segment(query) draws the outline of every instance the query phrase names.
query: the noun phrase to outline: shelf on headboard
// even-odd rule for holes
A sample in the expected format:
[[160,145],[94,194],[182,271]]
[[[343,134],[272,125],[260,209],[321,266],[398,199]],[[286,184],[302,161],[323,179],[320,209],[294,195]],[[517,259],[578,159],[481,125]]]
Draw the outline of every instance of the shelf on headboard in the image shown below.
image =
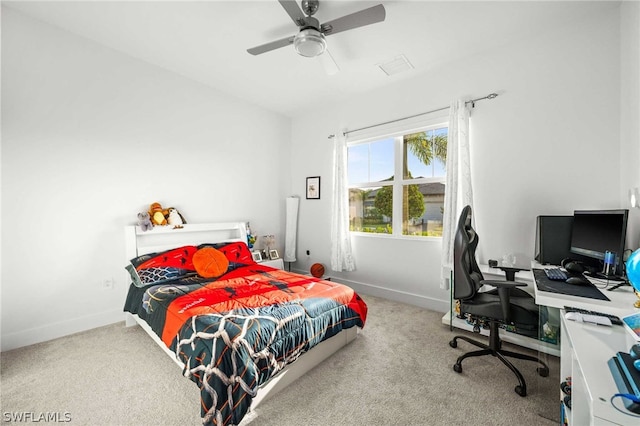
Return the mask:
[[186,224],[179,228],[175,228],[171,225],[165,226],[155,226],[152,230],[144,231],[138,226],[126,226],[126,249],[127,261],[143,254],[165,250],[186,245],[196,245],[206,243],[212,243],[228,241],[247,241],[246,222],[226,222],[224,223],[194,224]]

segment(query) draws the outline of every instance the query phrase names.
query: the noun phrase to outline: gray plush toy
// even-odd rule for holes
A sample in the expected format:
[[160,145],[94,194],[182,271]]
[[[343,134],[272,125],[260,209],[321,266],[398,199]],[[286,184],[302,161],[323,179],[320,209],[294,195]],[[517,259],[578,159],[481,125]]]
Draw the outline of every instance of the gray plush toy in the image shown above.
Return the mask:
[[141,212],[137,214],[138,220],[138,224],[142,230],[142,231],[146,231],[152,229],[153,229],[153,225],[150,219],[149,213],[147,212]]

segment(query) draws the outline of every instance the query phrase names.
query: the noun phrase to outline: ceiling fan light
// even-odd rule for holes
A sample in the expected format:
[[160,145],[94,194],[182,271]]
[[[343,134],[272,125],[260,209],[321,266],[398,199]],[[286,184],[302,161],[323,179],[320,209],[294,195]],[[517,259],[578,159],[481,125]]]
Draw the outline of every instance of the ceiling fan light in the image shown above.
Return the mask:
[[306,57],[314,57],[323,53],[326,48],[326,42],[323,34],[316,30],[311,28],[309,28],[299,32],[294,39],[294,47],[297,53]]

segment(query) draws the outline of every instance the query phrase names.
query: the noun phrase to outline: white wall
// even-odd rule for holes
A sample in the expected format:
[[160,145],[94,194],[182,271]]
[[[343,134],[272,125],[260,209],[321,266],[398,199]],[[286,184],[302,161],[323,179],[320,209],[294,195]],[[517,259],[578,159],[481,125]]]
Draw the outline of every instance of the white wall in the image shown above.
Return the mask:
[[[640,1],[624,1],[621,7],[621,80],[620,92],[621,96],[621,183],[621,198],[627,198],[628,190],[633,187],[640,187]],[[640,209],[631,209],[630,214],[630,219],[627,232],[628,246],[634,249],[640,247]]]
[[[494,49],[371,93],[364,93],[346,104],[321,106],[290,120],[226,96],[198,84],[11,11],[2,7],[2,262],[1,303],[2,351],[120,320],[125,291],[123,225],[135,223],[135,214],[154,200],[178,207],[190,222],[249,220],[259,234],[273,233],[282,241],[284,197],[293,193],[301,196],[297,270],[306,270],[315,261],[329,264],[329,232],[332,144],[326,135],[448,105],[451,99],[475,97],[498,91],[498,99],[480,102],[472,114],[473,150],[477,225],[481,238],[481,261],[509,252],[531,257],[533,250],[533,222],[538,214],[569,213],[575,208],[625,207],[629,181],[640,185],[639,76],[639,2],[623,2],[618,15],[617,10],[536,38]],[[361,291],[438,309],[448,309],[448,292],[439,288],[440,240],[420,241],[353,237],[358,272],[333,274]],[[322,176],[322,200],[304,200],[305,176]],[[631,213],[630,238],[638,246],[640,219],[637,210]],[[99,288],[104,278],[113,278],[117,286],[112,292]],[[558,155],[564,167],[541,163]]]
[[[300,113],[293,121],[292,182],[301,191],[305,176],[322,175],[324,196],[320,201],[303,200],[300,211],[299,260],[295,268],[306,271],[312,262],[330,263],[328,235],[331,199],[325,189],[331,187],[331,144],[326,136],[341,129],[353,129],[445,106],[454,98],[474,98],[497,92],[500,97],[476,104],[471,120],[472,162],[476,225],[480,238],[479,259],[482,263],[510,252],[527,262],[533,257],[536,216],[543,214],[571,214],[576,209],[627,207],[620,191],[620,162],[637,165],[622,155],[620,143],[620,10],[614,9],[579,23],[573,23],[528,40],[515,42],[431,71],[414,79],[393,84],[386,89],[356,97],[348,103],[315,109],[313,114]],[[449,307],[449,291],[440,289],[440,242],[396,240],[367,236],[352,236],[357,272],[332,274],[363,292],[383,295],[419,305],[445,310]],[[303,254],[309,247],[312,254],[309,259]]]
[[[136,214],[155,201],[178,208],[191,224],[212,221],[248,220],[259,234],[274,234],[282,241],[284,198],[288,194],[289,182],[286,159],[280,154],[290,149],[290,119],[249,105],[181,77],[7,9],[2,11],[2,351],[124,319],[122,309],[127,288],[124,257],[124,225],[136,223]],[[102,279],[115,279],[115,288],[107,291],[101,288]]]

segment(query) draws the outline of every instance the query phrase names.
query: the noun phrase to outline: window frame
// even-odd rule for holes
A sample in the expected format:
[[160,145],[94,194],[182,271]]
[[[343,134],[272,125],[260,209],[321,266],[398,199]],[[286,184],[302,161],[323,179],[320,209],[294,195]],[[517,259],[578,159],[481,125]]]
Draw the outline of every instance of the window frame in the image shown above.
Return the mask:
[[350,235],[382,238],[405,239],[415,241],[442,240],[442,236],[403,235],[402,202],[403,194],[404,185],[415,185],[440,182],[446,184],[446,170],[444,176],[438,177],[429,177],[405,179],[403,171],[403,139],[405,135],[433,130],[444,127],[449,129],[450,125],[447,113],[421,120],[419,124],[403,127],[398,127],[394,130],[380,129],[376,132],[370,132],[366,135],[351,137],[347,141],[347,149],[353,146],[369,143],[390,138],[394,138],[394,180],[386,182],[364,182],[348,183],[348,190],[393,186],[392,225],[392,234],[371,232],[349,231]]

